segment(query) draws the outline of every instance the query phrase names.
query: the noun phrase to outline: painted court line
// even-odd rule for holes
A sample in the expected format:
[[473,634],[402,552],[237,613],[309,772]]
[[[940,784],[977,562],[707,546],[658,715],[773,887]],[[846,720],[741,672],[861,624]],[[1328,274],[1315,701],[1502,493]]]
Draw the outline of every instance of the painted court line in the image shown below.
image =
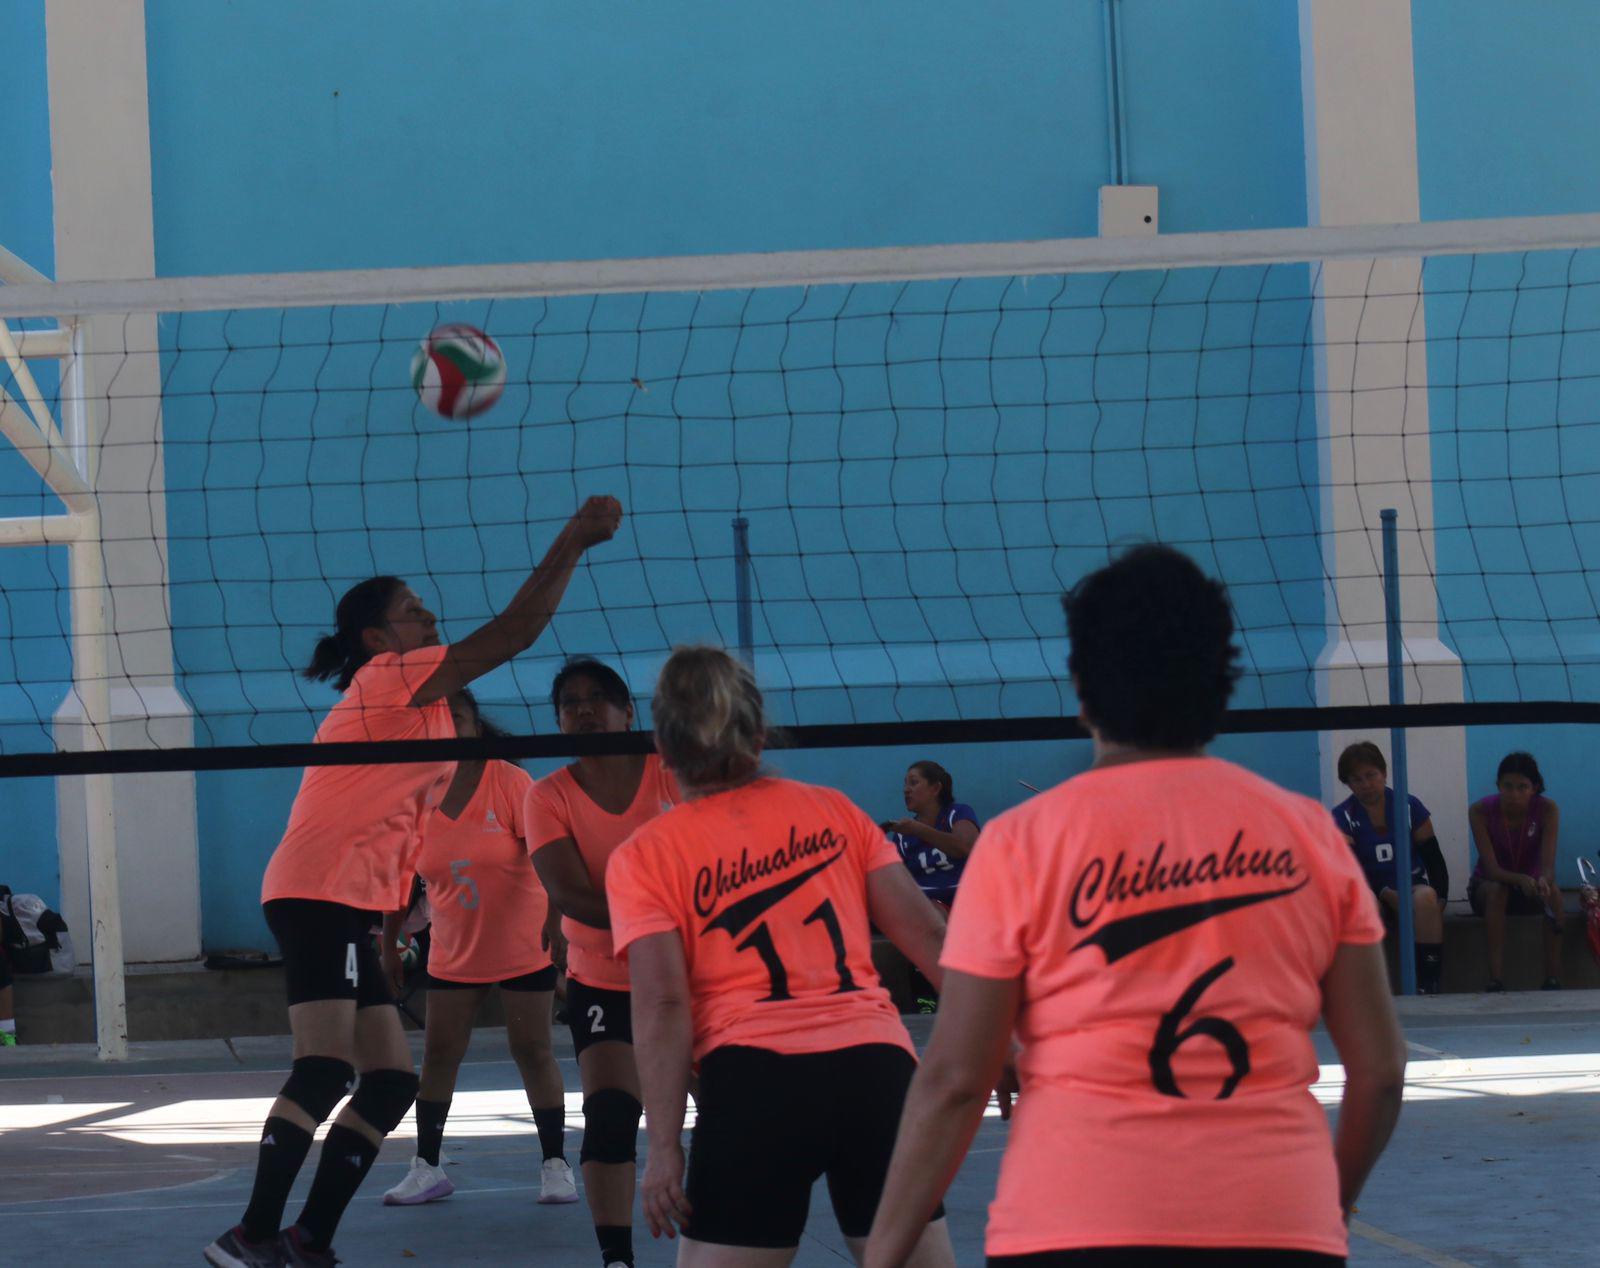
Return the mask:
[[1363,1239],[1403,1253],[1440,1268],[1476,1268],[1472,1264],[1443,1252],[1437,1251],[1358,1220],[1352,1219],[1349,1224],[1349,1231]]
[[1424,1045],[1413,1040],[1407,1039],[1405,1044],[1408,1049],[1436,1059],[1459,1059],[1458,1054]]

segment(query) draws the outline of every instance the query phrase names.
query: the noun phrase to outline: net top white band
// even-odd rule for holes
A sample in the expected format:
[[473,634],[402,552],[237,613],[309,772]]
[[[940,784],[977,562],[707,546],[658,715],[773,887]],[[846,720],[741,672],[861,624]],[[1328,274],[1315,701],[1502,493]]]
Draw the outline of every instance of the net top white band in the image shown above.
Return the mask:
[[1600,247],[1600,213],[1573,215],[1177,234],[1140,238],[1092,238],[808,251],[290,273],[177,277],[116,281],[40,283],[12,270],[0,273],[21,283],[0,287],[0,318],[85,316],[101,313],[208,311],[664,291],[686,292],[1004,276],[1042,276],[1147,269],[1254,265],[1347,259],[1400,258]]

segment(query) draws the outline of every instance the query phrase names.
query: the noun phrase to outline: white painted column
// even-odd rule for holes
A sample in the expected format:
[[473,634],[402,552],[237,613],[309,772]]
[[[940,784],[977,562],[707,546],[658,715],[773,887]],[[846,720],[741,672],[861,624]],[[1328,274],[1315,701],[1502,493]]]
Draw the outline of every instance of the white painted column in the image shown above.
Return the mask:
[[[103,559],[110,633],[107,645],[111,747],[179,747],[192,743],[191,713],[174,685],[170,626],[157,327],[152,314],[86,319],[82,328],[81,398],[63,403],[69,444],[88,453],[103,527],[102,540],[73,549],[98,551]],[[46,8],[57,280],[151,278],[155,271],[144,0],[48,0]],[[120,881],[125,956],[131,962],[190,960],[200,953],[200,908],[194,777],[185,773],[117,776],[112,801]],[[62,777],[57,784],[63,913],[72,927],[89,929],[86,780]],[[69,697],[56,716],[57,741],[64,749],[85,747],[79,693]]]
[[[1319,702],[1327,706],[1387,702],[1380,510],[1391,505],[1398,513],[1408,703],[1461,701],[1462,666],[1438,636],[1425,316],[1419,259],[1324,263],[1316,307],[1316,382],[1323,495],[1321,512],[1328,585],[1328,646],[1319,663]],[[1300,22],[1309,222],[1315,226],[1417,222],[1420,216],[1410,4],[1393,0],[1300,0]],[[1463,898],[1469,868],[1465,731],[1461,727],[1409,731],[1410,788],[1428,804],[1451,871],[1453,898]],[[1353,739],[1372,738],[1388,753],[1388,734],[1329,732],[1320,736],[1324,797],[1330,804],[1349,795],[1334,773],[1338,753]]]

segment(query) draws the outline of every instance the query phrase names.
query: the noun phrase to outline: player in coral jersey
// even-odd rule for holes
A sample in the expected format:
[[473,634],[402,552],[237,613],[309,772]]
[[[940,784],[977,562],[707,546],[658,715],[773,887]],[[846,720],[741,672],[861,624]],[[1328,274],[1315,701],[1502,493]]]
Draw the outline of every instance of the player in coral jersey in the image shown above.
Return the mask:
[[[678,648],[662,671],[652,706],[657,747],[685,789],[689,801],[638,831],[613,857],[606,881],[617,949],[629,960],[650,1149],[643,1183],[643,1205],[653,1234],[683,1232],[678,1263],[763,1266],[788,1263],[801,1241],[815,1179],[825,1174],[840,1230],[859,1252],[876,1209],[915,1057],[910,1039],[872,964],[870,927],[875,924],[935,981],[943,923],[876,824],[840,792],[767,776],[759,764],[766,732],[761,695],[747,669],[720,648]],[[929,1266],[955,1263],[942,1212],[929,1210],[922,1218],[912,1262]],[[701,1077],[687,1188],[681,1135],[693,1067]]]
[[[432,915],[424,1058],[416,1107],[418,1151],[406,1176],[385,1194],[386,1205],[416,1205],[448,1197],[454,1189],[441,1164],[442,1141],[459,1067],[466,1053],[476,1013],[491,988],[499,987],[509,1048],[522,1077],[542,1149],[541,1203],[577,1202],[575,1181],[564,1156],[564,1091],[561,1073],[550,1043],[556,972],[552,947],[560,954],[560,930],[529,858],[522,815],[531,777],[513,762],[480,760],[459,762],[452,781],[425,828],[416,868],[426,885]],[[498,726],[482,717],[475,696],[464,688],[449,703],[458,737],[506,736]],[[384,918],[383,965],[391,984],[398,985],[402,974],[396,941],[405,913],[394,912]]]
[[[604,880],[610,856],[632,832],[679,801],[678,786],[655,755],[627,754],[583,757],[537,782],[528,793],[525,826],[536,869],[561,917],[567,944],[567,1010],[583,1088],[585,1131],[579,1159],[603,1264],[633,1264],[632,1212],[636,1178],[636,1140],[642,1108],[632,1045],[631,998],[627,970],[615,959]],[[615,670],[589,657],[570,660],[553,680],[551,698],[563,734],[587,734],[630,730],[635,717],[630,691]]]
[[[969,859],[943,953],[945,988],[938,1022],[909,1101],[866,1262],[878,1268],[898,1264],[965,1153],[1015,1032],[1021,1092],[989,1217],[987,1247],[990,1265],[1331,1265],[1345,1262],[1347,1214],[1399,1115],[1405,1050],[1388,991],[1376,903],[1346,845],[1319,805],[1205,754],[1237,677],[1231,612],[1225,590],[1175,550],[1137,547],[1084,581],[1066,597],[1071,674],[1096,751],[1095,767],[990,822]],[[1319,1071],[1310,1034],[1321,1016],[1339,1052],[1347,1075],[1335,1141],[1309,1088]]]
[[[376,1157],[381,1142],[408,1111],[418,1088],[406,1041],[369,932],[374,914],[405,905],[425,816],[453,771],[453,763],[311,767],[305,772],[283,839],[267,867],[262,893],[264,914],[284,955],[294,1066],[265,1123],[251,1200],[241,1223],[218,1237],[203,1253],[215,1268],[333,1263],[332,1236],[342,1214]],[[316,733],[317,743],[453,737],[447,699],[463,686],[529,647],[548,623],[583,552],[615,534],[623,511],[615,498],[590,498],[557,536],[546,555],[500,614],[453,646],[441,645],[434,616],[404,581],[388,576],[370,578],[345,593],[335,610],[336,632],[319,640],[306,676],[315,681],[335,680],[342,695]],[[305,1208],[293,1226],[278,1230],[288,1193],[309,1151],[315,1130],[357,1081],[360,1085],[329,1131]]]

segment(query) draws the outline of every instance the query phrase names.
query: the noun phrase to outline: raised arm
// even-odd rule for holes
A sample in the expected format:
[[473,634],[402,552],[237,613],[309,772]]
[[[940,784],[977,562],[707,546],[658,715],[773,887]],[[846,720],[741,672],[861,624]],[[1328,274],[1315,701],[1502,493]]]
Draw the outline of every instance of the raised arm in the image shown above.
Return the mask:
[[595,888],[575,842],[571,837],[564,837],[537,847],[531,856],[540,881],[548,893],[551,905],[563,915],[580,923],[601,929],[610,929],[610,913],[604,892]]
[[440,666],[413,696],[412,703],[419,706],[446,697],[529,648],[548,625],[570,581],[577,562],[588,548],[612,538],[622,518],[622,505],[613,496],[590,497],[561,530],[544,557],[503,610],[470,635],[450,646]]

